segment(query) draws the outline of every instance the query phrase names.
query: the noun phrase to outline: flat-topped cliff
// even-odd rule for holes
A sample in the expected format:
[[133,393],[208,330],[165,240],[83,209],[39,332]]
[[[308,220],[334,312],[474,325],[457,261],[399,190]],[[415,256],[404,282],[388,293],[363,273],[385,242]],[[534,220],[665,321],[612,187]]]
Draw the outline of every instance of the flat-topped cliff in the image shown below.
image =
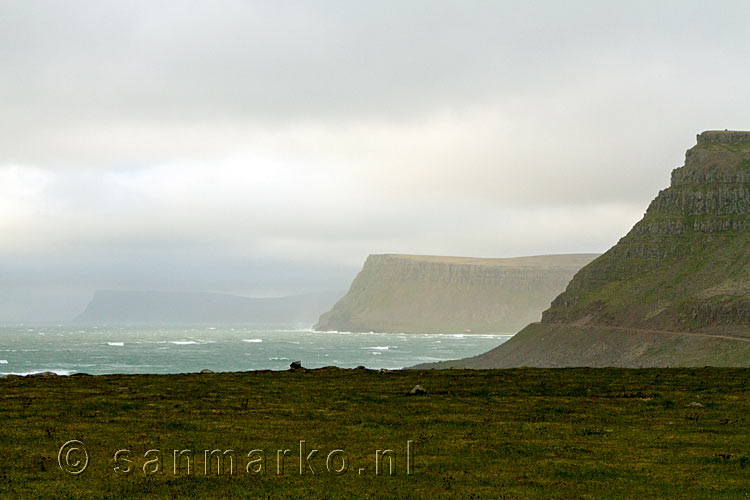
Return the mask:
[[318,292],[294,296],[263,298],[253,298],[219,293],[197,292],[131,291],[99,290],[83,312],[74,321],[78,323],[93,324],[232,324],[255,323],[303,323],[309,325],[315,321],[322,310],[329,308],[344,293],[334,291]]
[[481,367],[544,366],[750,366],[750,132],[710,131],[699,135],[695,146],[687,151],[684,165],[673,171],[670,187],[661,191],[651,203],[642,219],[614,247],[579,271],[562,294],[555,299],[539,324],[530,325],[500,347],[479,357],[448,363],[455,366]]
[[323,314],[314,329],[325,331],[360,331],[424,333],[511,332],[532,321],[537,321],[552,299],[563,290],[576,271],[595,258],[596,254],[553,255],[511,258],[481,258],[383,254],[369,256],[362,269],[353,282],[349,291],[330,311]]

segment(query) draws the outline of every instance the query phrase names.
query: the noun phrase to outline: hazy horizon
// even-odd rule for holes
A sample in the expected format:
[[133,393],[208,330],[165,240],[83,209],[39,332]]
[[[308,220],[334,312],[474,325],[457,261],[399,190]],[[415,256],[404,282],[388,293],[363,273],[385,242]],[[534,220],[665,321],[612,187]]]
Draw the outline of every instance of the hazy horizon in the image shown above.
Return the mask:
[[0,322],[64,321],[80,312],[97,289],[223,292],[248,296],[277,296],[347,288],[369,253],[390,253],[498,257],[606,251],[639,220],[651,199],[664,187],[699,132],[709,129],[749,129],[750,102],[740,97],[750,80],[747,62],[749,4],[734,2],[633,2],[617,5],[582,2],[491,2],[423,1],[358,4],[329,1],[301,2],[97,2],[0,2],[0,93],[4,117],[0,133]]

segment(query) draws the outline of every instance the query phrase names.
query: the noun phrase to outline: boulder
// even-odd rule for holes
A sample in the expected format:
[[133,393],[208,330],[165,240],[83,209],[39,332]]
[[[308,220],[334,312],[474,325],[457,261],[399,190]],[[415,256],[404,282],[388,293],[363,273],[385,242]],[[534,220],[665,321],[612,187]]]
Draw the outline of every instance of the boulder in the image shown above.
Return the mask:
[[427,391],[420,385],[416,385],[409,393],[409,395],[418,395],[416,396],[422,395],[426,395]]

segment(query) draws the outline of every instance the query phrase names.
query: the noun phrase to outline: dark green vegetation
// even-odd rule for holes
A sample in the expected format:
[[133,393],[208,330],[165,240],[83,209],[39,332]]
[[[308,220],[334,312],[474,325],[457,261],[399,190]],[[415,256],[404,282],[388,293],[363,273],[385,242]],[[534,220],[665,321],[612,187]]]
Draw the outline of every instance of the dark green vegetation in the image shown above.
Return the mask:
[[[0,379],[0,498],[506,498],[575,499],[586,498],[746,498],[750,490],[750,369],[596,369],[392,372],[326,369],[312,371],[156,376],[127,376]],[[57,465],[58,448],[72,438],[84,442],[91,459],[87,470],[77,477],[64,474]],[[238,458],[235,474],[205,475],[202,452],[206,449],[234,449]],[[374,476],[374,452],[392,447],[396,461],[395,475]],[[325,456],[336,447],[345,450],[351,469],[341,476],[326,472]],[[173,449],[199,451],[192,473],[173,474]],[[299,476],[299,441],[305,439],[307,448],[322,450],[310,463],[317,473]],[[248,451],[265,449],[268,468],[259,475],[246,472]],[[126,476],[115,473],[113,455],[120,448],[131,450],[133,472]],[[144,475],[145,453],[152,448],[162,450],[163,473]],[[407,440],[414,440],[414,474],[406,475],[405,453]],[[276,475],[276,449],[291,449],[283,475]],[[417,383],[429,392],[424,396],[405,395]]]
[[577,270],[595,258],[597,254],[578,254],[489,259],[480,258],[385,254],[369,256],[347,294],[328,312],[322,315],[315,329],[322,330],[369,332],[446,333],[506,333],[515,331],[532,321],[539,321],[542,312],[565,287]]
[[[485,355],[449,364],[468,367],[557,366],[750,366],[750,341],[750,317],[750,169],[750,132],[704,132],[698,136],[698,144],[687,152],[684,166],[673,171],[671,186],[657,194],[642,220],[610,250],[579,271],[562,294],[557,297],[543,315],[541,324],[530,325],[508,342]],[[684,335],[685,333],[711,335],[715,338]]]

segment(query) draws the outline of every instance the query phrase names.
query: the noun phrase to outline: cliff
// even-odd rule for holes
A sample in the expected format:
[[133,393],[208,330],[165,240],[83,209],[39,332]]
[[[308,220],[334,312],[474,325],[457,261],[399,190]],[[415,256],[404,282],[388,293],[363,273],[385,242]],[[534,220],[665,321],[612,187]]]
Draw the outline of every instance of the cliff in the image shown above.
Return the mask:
[[539,319],[542,311],[558,293],[562,291],[576,271],[594,258],[594,254],[556,255],[499,259],[384,254],[368,256],[362,270],[353,282],[349,291],[330,311],[322,315],[314,328],[318,330],[426,333],[433,332],[511,332],[528,323]]
[[276,298],[253,298],[217,293],[194,292],[118,291],[101,290],[96,292],[93,298],[84,311],[74,321],[78,323],[95,324],[233,324],[248,323],[303,323],[309,325],[316,320],[320,312],[330,307],[344,293],[331,291]]
[[698,135],[696,146],[687,151],[684,165],[672,172],[670,188],[662,190],[649,206],[642,220],[610,250],[579,271],[562,294],[558,296],[544,313],[541,323],[530,325],[500,347],[478,357],[448,363],[440,366],[489,367],[537,366],[750,366],[750,181],[750,132],[710,131]]

